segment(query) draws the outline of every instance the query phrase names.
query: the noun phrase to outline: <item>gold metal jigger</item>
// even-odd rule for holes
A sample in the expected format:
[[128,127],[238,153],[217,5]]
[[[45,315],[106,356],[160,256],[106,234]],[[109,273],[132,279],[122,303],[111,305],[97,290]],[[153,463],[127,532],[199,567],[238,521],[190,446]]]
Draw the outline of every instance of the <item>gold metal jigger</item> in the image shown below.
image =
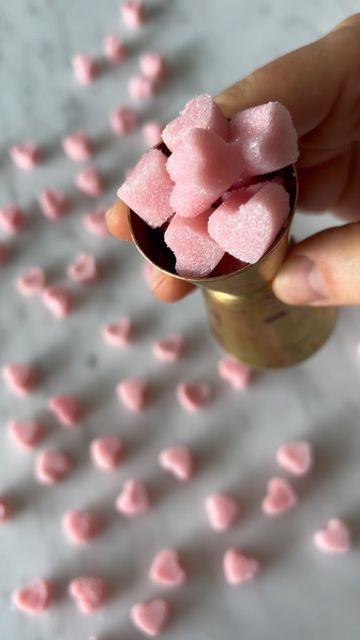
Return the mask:
[[151,228],[134,212],[130,210],[129,223],[134,243],[144,257],[164,273],[194,284],[202,289],[206,303],[210,325],[215,336],[225,351],[239,360],[255,368],[277,368],[293,365],[307,358],[320,348],[332,332],[336,319],[337,309],[330,307],[321,307],[289,306],[278,300],[272,292],[271,284],[288,251],[290,225],[294,216],[297,199],[298,184],[295,166],[290,166],[275,175],[281,174],[290,197],[290,215],[276,240],[263,257],[256,263],[225,275],[200,279],[186,278],[177,275],[175,271],[175,258],[164,242],[163,231]]

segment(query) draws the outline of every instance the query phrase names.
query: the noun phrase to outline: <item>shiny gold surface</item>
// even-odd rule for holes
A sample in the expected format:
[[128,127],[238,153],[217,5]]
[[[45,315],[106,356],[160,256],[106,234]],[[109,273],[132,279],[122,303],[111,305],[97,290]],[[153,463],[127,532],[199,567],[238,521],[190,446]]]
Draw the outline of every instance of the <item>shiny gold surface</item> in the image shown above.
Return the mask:
[[226,352],[255,368],[275,368],[293,365],[307,358],[320,348],[332,331],[336,320],[336,309],[327,307],[322,308],[289,306],[279,301],[272,292],[271,283],[286,255],[288,247],[289,230],[295,211],[297,196],[297,175],[294,167],[287,167],[282,172],[290,198],[290,216],[274,244],[258,262],[226,275],[201,279],[191,279],[183,278],[175,273],[175,260],[173,254],[165,245],[162,231],[150,229],[134,212],[130,211],[129,222],[134,243],[145,258],[166,273],[179,279],[186,280],[200,287],[203,291],[211,328],[218,341]]

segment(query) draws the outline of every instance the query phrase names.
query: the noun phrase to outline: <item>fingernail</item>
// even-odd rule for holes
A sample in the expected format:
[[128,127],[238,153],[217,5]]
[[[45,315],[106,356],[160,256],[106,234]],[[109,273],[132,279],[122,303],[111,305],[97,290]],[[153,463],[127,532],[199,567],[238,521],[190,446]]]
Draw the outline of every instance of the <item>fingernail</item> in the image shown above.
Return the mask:
[[328,294],[323,277],[317,265],[308,258],[304,256],[296,255],[289,259],[274,280],[274,289],[276,294],[283,300],[291,304],[306,304],[328,299]]

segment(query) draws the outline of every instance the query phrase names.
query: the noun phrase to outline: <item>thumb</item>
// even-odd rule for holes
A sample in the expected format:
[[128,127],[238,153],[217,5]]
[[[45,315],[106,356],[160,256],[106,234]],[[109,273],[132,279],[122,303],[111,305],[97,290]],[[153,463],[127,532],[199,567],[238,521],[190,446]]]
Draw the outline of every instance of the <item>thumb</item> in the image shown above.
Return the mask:
[[273,289],[277,297],[288,304],[321,306],[350,305],[360,305],[360,223],[358,222],[321,232],[298,244],[289,252],[288,257],[278,273],[273,283]]
[[323,122],[333,108],[349,74],[350,61],[354,59],[358,46],[360,19],[360,12],[342,22],[324,37],[310,44],[285,55],[256,70],[248,76],[224,90],[215,100],[227,118],[240,110],[270,101],[279,101],[289,110],[300,138]]

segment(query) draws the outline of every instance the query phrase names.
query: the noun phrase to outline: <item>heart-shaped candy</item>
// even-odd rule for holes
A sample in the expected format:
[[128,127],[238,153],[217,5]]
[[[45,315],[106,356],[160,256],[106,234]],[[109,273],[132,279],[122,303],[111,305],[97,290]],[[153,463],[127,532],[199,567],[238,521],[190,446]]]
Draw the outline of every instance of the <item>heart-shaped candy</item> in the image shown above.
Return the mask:
[[262,503],[262,508],[264,513],[271,516],[276,516],[294,507],[298,503],[298,498],[293,487],[291,485],[286,479],[279,477],[274,477],[268,482],[267,489],[267,494]]
[[94,59],[87,55],[83,54],[76,54],[72,59],[72,64],[74,75],[76,79],[79,83],[83,85],[87,85],[93,82],[98,73],[98,67]]
[[99,276],[99,268],[96,259],[93,255],[85,253],[81,253],[72,264],[68,267],[68,275],[70,279],[76,282],[87,284],[93,283],[97,281]]
[[40,615],[47,611],[53,600],[54,594],[54,584],[48,580],[41,578],[37,578],[32,583],[25,587],[15,591],[13,595],[13,601],[16,607],[22,611],[34,615]]
[[119,465],[120,461],[123,456],[125,447],[123,441],[116,436],[104,436],[92,441],[90,447],[90,455],[95,465],[102,470],[110,471],[115,469]]
[[85,216],[83,220],[85,228],[93,235],[103,237],[109,235],[109,232],[106,223],[106,208],[99,206],[93,211],[89,213]]
[[224,554],[223,565],[224,573],[227,581],[229,584],[236,585],[242,584],[251,580],[258,574],[260,568],[259,563],[257,560],[246,555],[241,551],[237,549],[230,549]]
[[130,97],[135,101],[146,101],[152,98],[155,94],[157,90],[157,82],[153,79],[148,77],[143,74],[138,74],[138,75],[131,77],[128,83],[128,92]]
[[25,217],[21,209],[16,205],[12,204],[8,204],[0,209],[0,228],[4,230],[7,234],[12,235],[16,235],[24,227],[25,223]]
[[239,507],[237,501],[229,495],[217,493],[219,494],[213,494],[208,497],[205,502],[205,507],[211,528],[218,531],[229,529],[237,520],[239,513]]
[[179,359],[183,353],[184,345],[184,340],[182,336],[178,334],[174,334],[162,340],[156,341],[153,345],[153,353],[156,358],[163,361],[169,362],[173,362]]
[[140,481],[132,479],[128,479],[124,484],[121,492],[116,500],[115,506],[118,511],[126,515],[131,516],[140,514],[148,510],[150,503],[148,493],[145,485]]
[[35,473],[37,479],[40,483],[51,485],[61,481],[70,473],[72,466],[69,456],[63,452],[46,450],[41,452],[38,457],[36,462]]
[[78,131],[69,135],[63,139],[62,144],[64,150],[67,155],[70,159],[74,161],[79,162],[89,159],[93,152],[92,145],[91,141],[88,135],[83,131]]
[[103,53],[104,55],[110,63],[114,63],[123,61],[127,57],[128,53],[127,47],[123,40],[120,39],[116,34],[110,33],[105,36],[103,43]]
[[130,132],[137,127],[138,121],[137,116],[134,110],[127,107],[121,107],[112,111],[110,117],[110,126],[113,132],[117,135],[121,136],[126,134]]
[[329,554],[343,554],[349,551],[351,547],[351,535],[348,526],[340,519],[335,518],[328,521],[326,528],[315,533],[314,538],[314,542],[318,549]]
[[46,433],[44,428],[38,421],[26,421],[14,420],[9,423],[8,430],[10,436],[16,445],[24,449],[30,450],[36,447],[43,439]]
[[154,637],[158,636],[162,632],[168,621],[170,609],[167,601],[161,598],[159,598],[146,602],[136,603],[131,610],[131,618],[135,626],[149,636]]
[[313,453],[311,445],[307,442],[303,441],[295,441],[284,444],[277,450],[276,457],[278,464],[287,471],[297,476],[304,475],[310,471],[313,463]]
[[207,129],[218,135],[226,141],[229,140],[229,123],[214,100],[208,95],[204,94],[196,96],[187,103],[180,115],[169,123],[164,129],[162,133],[163,140],[169,149],[172,150],[187,136],[192,129],[196,128]]
[[75,600],[80,611],[85,614],[89,614],[94,612],[103,607],[108,597],[108,586],[103,578],[96,576],[81,576],[71,581],[68,588],[68,592]]
[[72,395],[56,395],[51,398],[48,404],[49,408],[63,425],[70,428],[76,425],[79,421],[83,413],[81,403],[77,397]]
[[46,307],[52,314],[55,318],[62,319],[70,313],[73,304],[73,300],[72,295],[69,290],[62,286],[51,286],[53,287],[48,287],[43,290],[42,299],[43,303]]
[[40,193],[39,197],[39,201],[42,212],[44,216],[50,220],[55,221],[63,217],[67,212],[69,203],[66,195],[62,191],[56,190],[45,190]]
[[191,449],[186,446],[177,446],[164,449],[159,456],[159,463],[162,468],[169,472],[177,479],[181,481],[187,481],[193,476],[194,468],[194,458]]
[[0,496],[0,524],[1,524],[7,521],[11,518],[13,514],[13,510],[10,504],[7,499],[2,496]]
[[109,345],[115,347],[123,347],[129,344],[132,338],[133,334],[133,325],[130,319],[125,317],[116,322],[105,326],[102,331],[102,335],[105,342]]
[[37,145],[33,142],[29,141],[22,144],[12,146],[9,153],[14,163],[20,168],[24,170],[31,170],[38,164],[39,160],[39,150]]
[[176,550],[169,548],[160,551],[155,557],[152,563],[149,574],[151,580],[156,583],[167,586],[177,586],[183,584],[186,580],[186,574],[181,565],[179,554]]
[[123,381],[116,386],[116,393],[118,398],[127,409],[133,412],[139,412],[145,409],[148,402],[149,386],[145,380],[138,378],[130,378]]
[[211,131],[203,129],[192,129],[185,138],[180,145],[176,146],[166,165],[169,174],[175,185],[170,196],[170,204],[173,210],[178,214],[185,217],[194,217],[209,209],[240,175],[242,171],[241,160],[232,145],[228,144],[220,137]]
[[35,370],[31,367],[27,365],[18,363],[10,363],[12,364],[5,365],[2,370],[2,374],[5,382],[9,389],[17,396],[23,396],[29,394],[33,389],[37,381],[37,375]]
[[267,183],[253,195],[246,189],[235,192],[209,216],[208,230],[211,237],[222,249],[241,261],[249,263],[256,263],[273,243],[289,214],[289,195],[282,186],[274,182]]
[[182,407],[191,413],[196,412],[209,402],[211,395],[211,387],[206,383],[180,383],[177,388],[177,398]]
[[100,174],[96,167],[87,167],[76,175],[75,180],[75,184],[81,192],[89,196],[95,198],[99,197],[103,192],[103,182]]
[[43,289],[45,285],[45,274],[42,268],[36,267],[32,267],[23,274],[22,276],[17,279],[16,284],[18,290],[25,296],[33,296],[39,294]]
[[231,385],[232,388],[238,390],[244,390],[250,386],[253,376],[252,370],[246,365],[231,357],[227,356],[219,360],[218,367],[218,372],[220,377]]
[[85,544],[98,536],[102,529],[103,525],[101,517],[96,513],[92,511],[69,511],[63,516],[62,525],[65,533],[71,541],[77,544]]

